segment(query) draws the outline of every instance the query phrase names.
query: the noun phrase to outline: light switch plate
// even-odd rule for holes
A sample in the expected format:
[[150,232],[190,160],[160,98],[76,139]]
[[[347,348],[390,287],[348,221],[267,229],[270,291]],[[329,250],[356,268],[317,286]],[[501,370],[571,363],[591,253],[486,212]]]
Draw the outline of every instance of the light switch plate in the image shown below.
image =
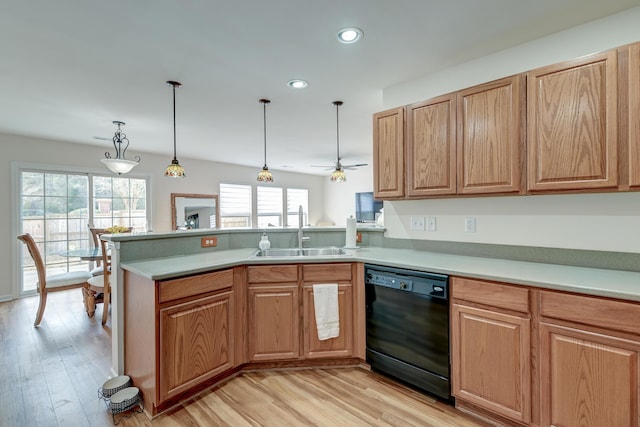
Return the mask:
[[436,231],[436,218],[434,217],[427,217],[426,220],[426,227],[427,231],[431,231],[432,232]]
[[424,217],[412,216],[411,219],[410,226],[410,230],[417,231],[424,231],[425,229],[425,219]]

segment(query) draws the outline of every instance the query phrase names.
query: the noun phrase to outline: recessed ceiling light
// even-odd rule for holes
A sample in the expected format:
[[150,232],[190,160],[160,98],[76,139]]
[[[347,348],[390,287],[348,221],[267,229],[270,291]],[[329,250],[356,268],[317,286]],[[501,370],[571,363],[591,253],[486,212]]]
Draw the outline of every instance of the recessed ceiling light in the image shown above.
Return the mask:
[[352,27],[344,28],[337,32],[337,37],[338,41],[342,43],[347,44],[354,43],[360,40],[363,36],[363,32],[358,28]]
[[299,79],[294,79],[287,82],[287,86],[297,89],[303,89],[308,87],[310,85],[307,81]]

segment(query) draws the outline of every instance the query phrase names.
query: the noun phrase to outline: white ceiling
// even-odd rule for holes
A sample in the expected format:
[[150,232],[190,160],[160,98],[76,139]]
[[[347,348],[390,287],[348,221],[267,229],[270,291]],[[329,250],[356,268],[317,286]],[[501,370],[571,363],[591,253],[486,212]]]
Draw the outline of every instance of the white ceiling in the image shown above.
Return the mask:
[[[357,163],[371,159],[371,115],[382,108],[382,89],[466,61],[638,5],[638,0],[237,0],[56,0],[1,1],[0,23],[0,132],[96,145],[100,150],[113,152],[113,144],[92,137],[113,137],[113,119],[126,122],[124,129],[131,142],[127,157],[148,152],[166,154],[168,163],[173,151],[172,91],[166,80],[177,80],[184,85],[176,91],[178,159],[195,158],[262,167],[263,159],[262,97],[272,99],[267,108],[267,162],[272,170],[287,168],[307,173],[330,173],[308,167],[314,164],[330,164],[335,160],[336,130],[334,99],[345,101],[340,110],[340,146],[343,163]],[[356,26],[365,31],[362,42],[352,45],[339,44],[334,36],[341,27]],[[310,88],[295,91],[285,85],[293,77],[309,80]]]

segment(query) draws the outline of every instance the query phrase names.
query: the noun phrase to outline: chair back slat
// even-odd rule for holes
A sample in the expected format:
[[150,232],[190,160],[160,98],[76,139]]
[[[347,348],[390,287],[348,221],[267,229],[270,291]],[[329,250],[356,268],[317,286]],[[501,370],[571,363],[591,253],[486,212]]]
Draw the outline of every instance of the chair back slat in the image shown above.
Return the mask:
[[38,247],[33,238],[29,233],[25,233],[16,237],[25,244],[31,257],[33,260],[36,268],[38,279],[38,292],[46,286],[46,270],[44,262]]

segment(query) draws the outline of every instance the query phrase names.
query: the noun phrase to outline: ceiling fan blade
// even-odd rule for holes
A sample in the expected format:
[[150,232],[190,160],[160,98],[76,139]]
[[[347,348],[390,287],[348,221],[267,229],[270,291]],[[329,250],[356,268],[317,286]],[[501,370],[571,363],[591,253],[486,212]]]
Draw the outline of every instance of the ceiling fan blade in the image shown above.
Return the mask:
[[368,166],[368,164],[364,163],[360,164],[357,164],[343,165],[343,168],[346,169],[353,169],[364,166]]
[[332,166],[326,165],[312,165],[309,167],[324,168],[328,170],[331,169],[335,169],[335,165],[330,165]]
[[112,138],[110,137],[105,137],[93,136],[93,139],[100,140],[108,141],[112,141]]

